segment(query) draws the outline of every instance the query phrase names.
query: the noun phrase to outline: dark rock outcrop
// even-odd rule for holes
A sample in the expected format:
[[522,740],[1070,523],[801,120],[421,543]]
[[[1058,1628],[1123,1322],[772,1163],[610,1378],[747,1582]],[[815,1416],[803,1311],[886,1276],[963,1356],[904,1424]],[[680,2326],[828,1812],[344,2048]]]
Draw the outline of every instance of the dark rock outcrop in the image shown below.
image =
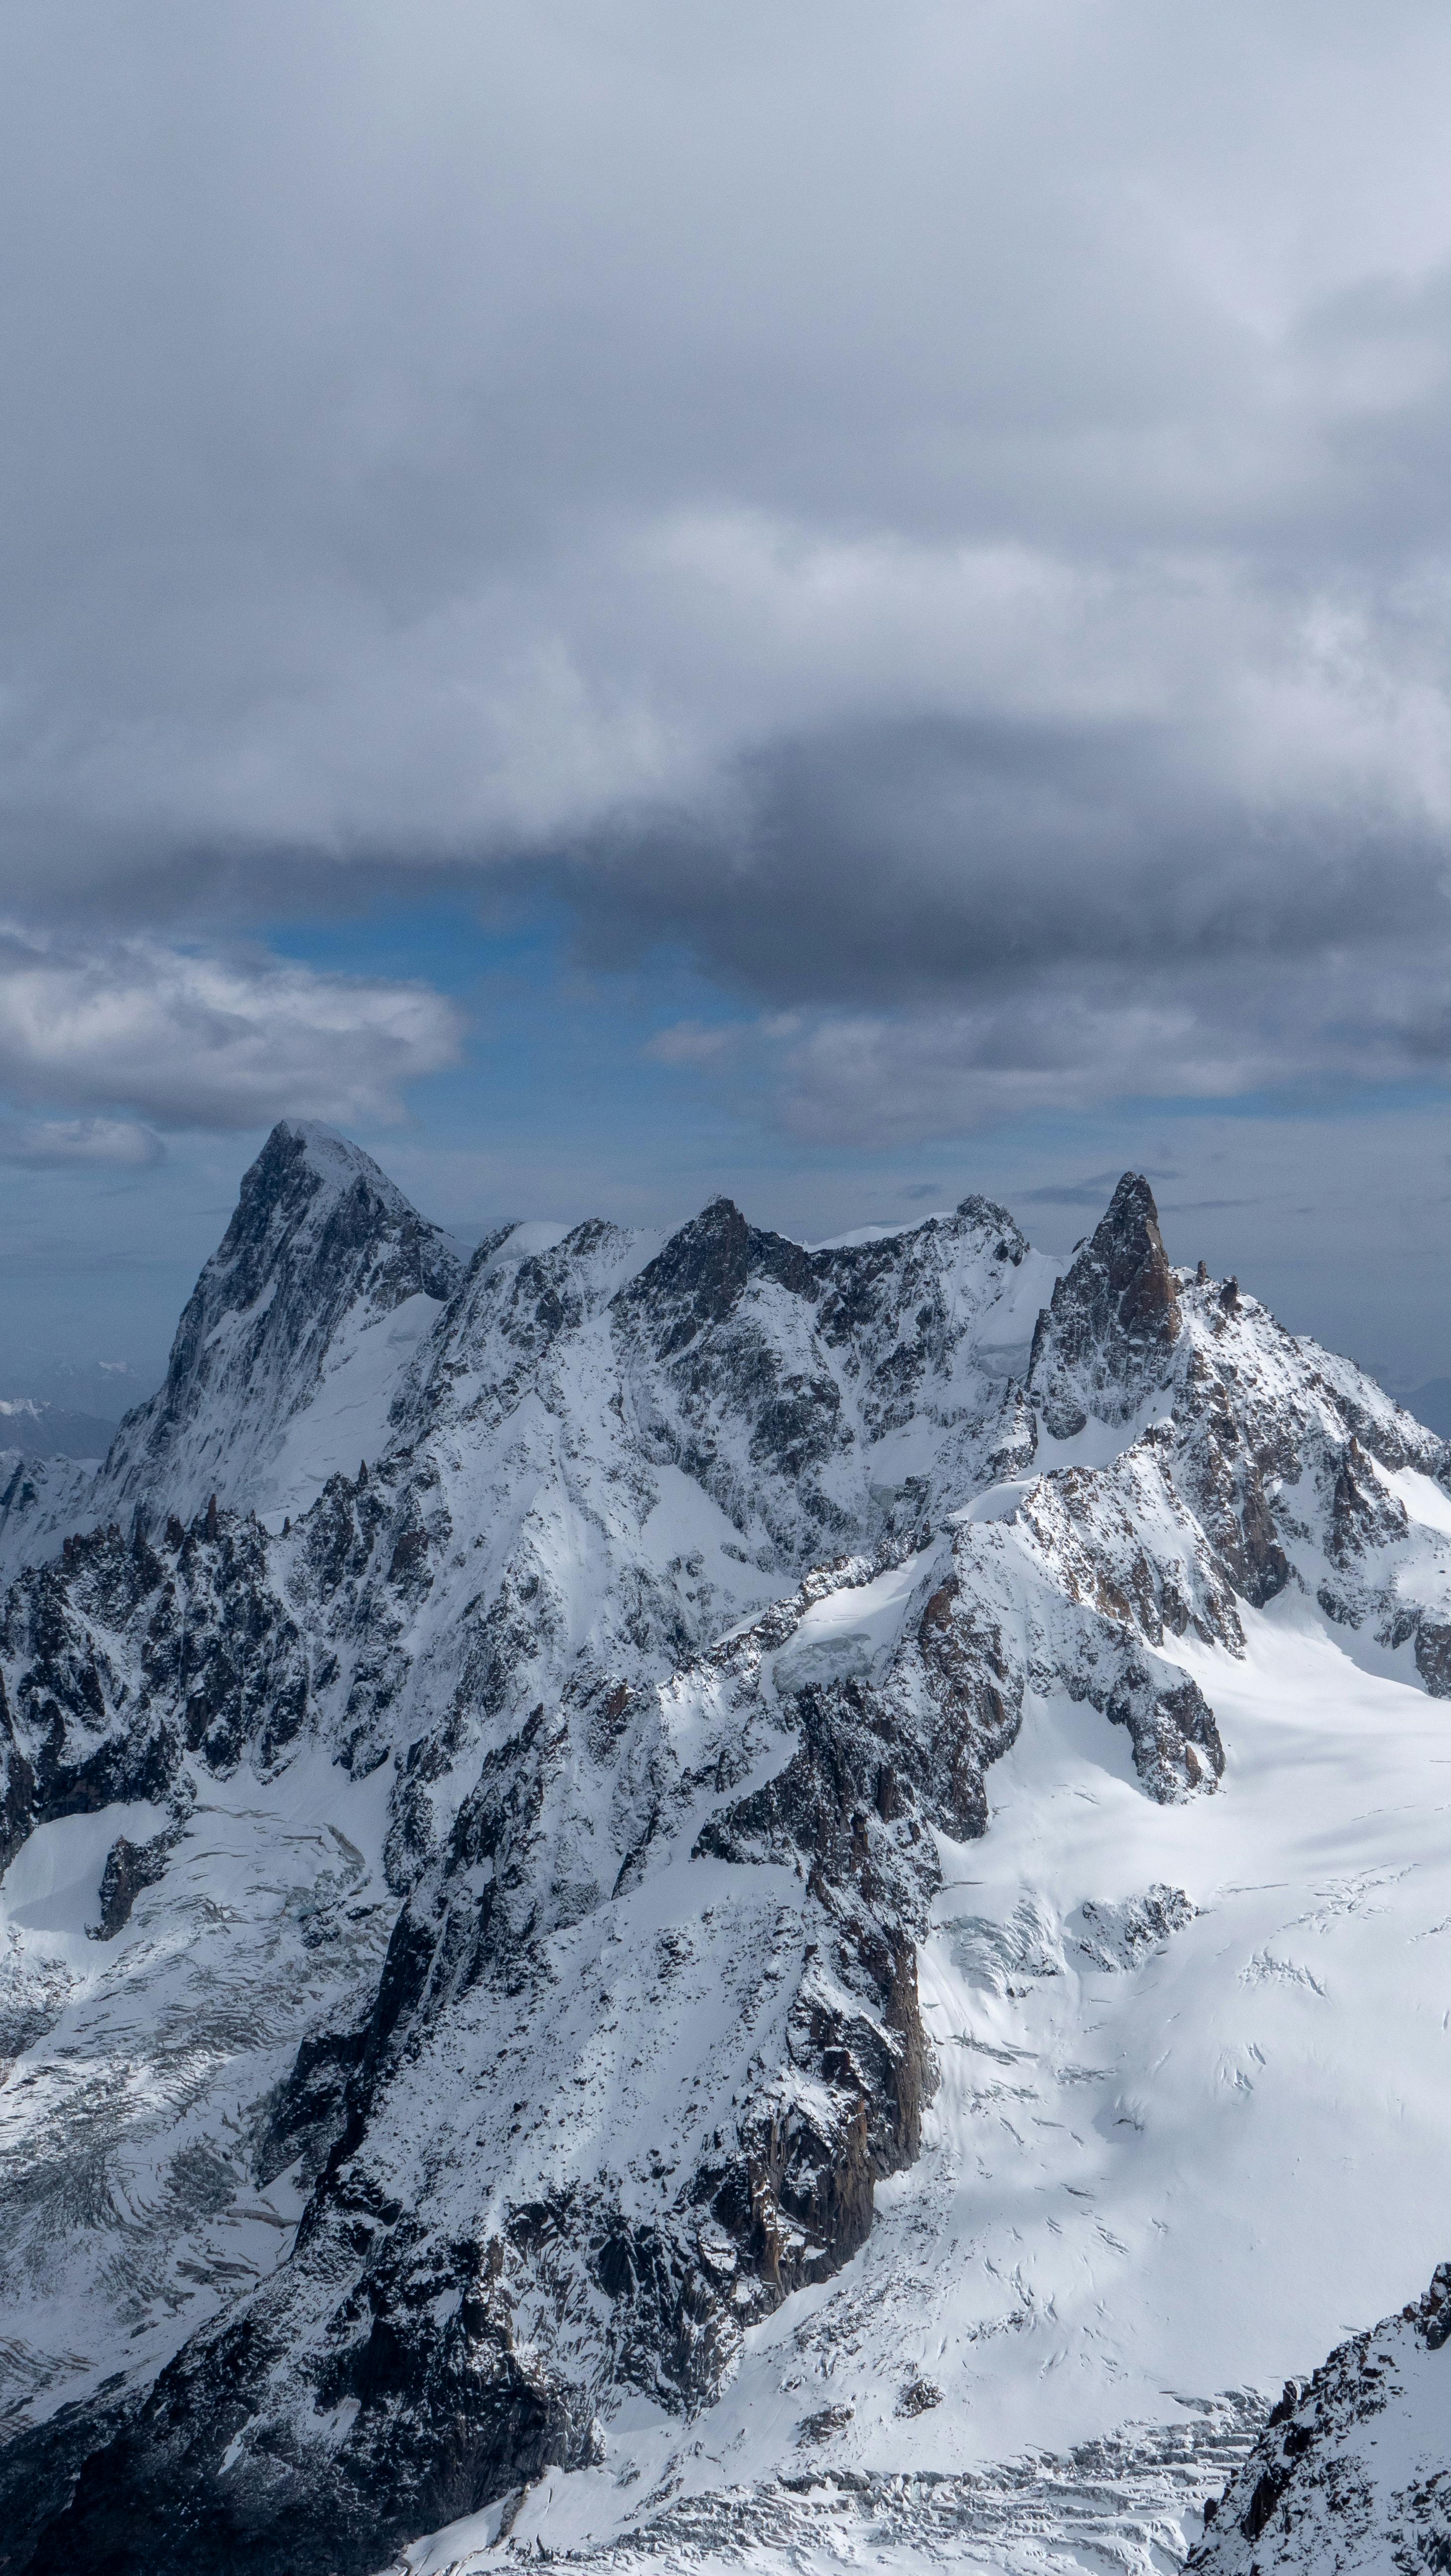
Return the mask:
[[820,1289],[810,1258],[798,1244],[751,1226],[729,1198],[721,1196],[672,1237],[661,1252],[617,1297],[620,1312],[642,1320],[651,1337],[657,1360],[668,1361],[709,1326],[730,1318],[750,1282],[773,1280],[793,1295],[814,1300]]
[[1199,2576],[1334,2576],[1335,2571],[1451,2568],[1451,2507],[1446,2464],[1447,2363],[1440,2356],[1451,2335],[1451,2264],[1441,2264],[1422,2298],[1337,2348],[1308,2380],[1290,2380],[1226,2492],[1205,2506],[1205,2536],[1186,2563]]
[[1102,1221],[1054,1288],[1051,1302],[1038,1321],[1029,1368],[1029,1391],[1041,1405],[1046,1427],[1057,1438],[1074,1437],[1091,1413],[1108,1422],[1127,1418],[1147,1390],[1165,1376],[1180,1326],[1178,1295],[1162,1242],[1152,1190],[1142,1175],[1124,1174]]
[[109,1851],[103,1870],[99,1894],[100,1919],[93,1936],[103,1940],[114,1939],[129,1922],[137,1895],[164,1876],[167,1859],[176,1837],[165,1832],[140,1845],[120,1836]]

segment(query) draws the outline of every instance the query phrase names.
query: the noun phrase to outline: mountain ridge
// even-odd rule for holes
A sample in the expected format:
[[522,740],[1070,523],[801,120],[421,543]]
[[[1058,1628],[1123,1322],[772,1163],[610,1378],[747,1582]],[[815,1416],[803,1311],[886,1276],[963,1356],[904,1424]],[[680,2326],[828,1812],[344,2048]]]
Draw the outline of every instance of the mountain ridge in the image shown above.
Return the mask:
[[[548,1243],[506,1228],[462,1263],[362,1174],[361,1222],[317,1227],[288,1198],[312,1146],[288,1128],[183,1318],[174,1381],[126,1424],[105,1475],[112,1516],[18,1578],[0,1614],[6,1888],[39,1849],[76,1853],[79,1917],[21,1897],[11,1943],[17,2173],[25,2180],[8,2281],[32,2353],[0,2490],[31,2518],[23,2565],[123,2568],[372,2568],[392,2547],[538,2480],[594,2468],[757,2385],[775,2318],[873,2262],[883,2203],[932,2166],[957,2079],[922,1999],[923,1962],[1005,2065],[996,2018],[1084,1977],[1142,1979],[1161,1954],[1212,1966],[1204,1907],[1156,1865],[1135,1885],[1049,1895],[1026,1879],[999,1915],[942,1922],[954,1875],[994,1845],[993,1782],[1057,1741],[1090,1809],[1109,1796],[1124,1851],[1178,1849],[1148,1819],[1217,1811],[1238,1755],[1219,1713],[1300,1630],[1407,1700],[1451,1693],[1451,1522],[1446,1448],[1351,1367],[1282,1332],[1248,1294],[1168,1265],[1148,1184],[1130,1174],[1066,1270],[1035,1255],[1006,1212],[981,1199],[895,1236],[807,1252],[717,1200],[665,1244],[593,1220]],[[420,1296],[433,1310],[388,1377],[383,1438],[292,1518],[217,1499],[199,1466],[271,1474],[278,1420],[304,1430],[361,1303],[352,1349]],[[192,2049],[102,2116],[84,2109],[87,2054],[175,2024]],[[163,2256],[144,2223],[89,2234],[66,2217],[81,2138],[119,2208],[173,2210]],[[57,2314],[86,2318],[85,2364],[46,2344],[27,2283],[44,2279]],[[289,1310],[327,1243],[339,1269],[318,1329]],[[203,1355],[233,1314],[259,1369]],[[190,1485],[170,1509],[149,1468],[182,1452]]]

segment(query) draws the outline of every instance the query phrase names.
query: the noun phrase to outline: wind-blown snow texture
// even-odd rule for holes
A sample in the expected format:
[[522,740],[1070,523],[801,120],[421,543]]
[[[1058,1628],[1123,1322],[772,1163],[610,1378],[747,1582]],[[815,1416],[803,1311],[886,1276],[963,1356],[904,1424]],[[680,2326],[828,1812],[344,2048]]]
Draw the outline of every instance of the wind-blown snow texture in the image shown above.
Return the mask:
[[665,1244],[603,1224],[504,1230],[465,1263],[360,1152],[321,1129],[278,1128],[181,1322],[165,1388],[125,1422],[97,1479],[14,1510],[0,1643],[4,1940],[4,2564],[36,2571],[373,2570],[406,2545],[418,2567],[567,2546],[626,2561],[882,2562],[913,2548],[996,2569],[1037,2565],[1172,2565],[1261,2419],[1260,2388],[1423,2277],[1441,2170],[1451,1682],[1451,1472],[1447,1449],[1348,1364],[1282,1332],[1248,1295],[1168,1266],[1147,1184],[1130,1176],[1063,1275],[981,1199],[902,1234],[804,1250],[717,1201]]

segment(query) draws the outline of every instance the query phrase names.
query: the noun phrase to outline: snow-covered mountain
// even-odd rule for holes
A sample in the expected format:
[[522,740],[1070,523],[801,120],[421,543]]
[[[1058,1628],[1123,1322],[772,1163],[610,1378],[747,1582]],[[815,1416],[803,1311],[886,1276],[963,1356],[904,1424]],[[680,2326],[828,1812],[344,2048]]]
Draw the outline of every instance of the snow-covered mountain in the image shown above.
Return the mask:
[[283,1122],[244,1178],[236,1212],[181,1317],[161,1391],[124,1418],[95,1493],[98,1508],[120,1512],[163,1495],[169,1508],[188,1516],[210,1498],[281,1510],[311,1500],[328,1473],[384,1440],[400,1355],[425,1334],[461,1277],[465,1257],[447,1236],[421,1218],[367,1155],[323,1126]]
[[244,1178],[236,1212],[179,1320],[165,1382],[103,1442],[100,1473],[76,1474],[43,1452],[43,1421],[0,1462],[0,1573],[43,1561],[84,1517],[132,1516],[138,1503],[189,1516],[211,1499],[284,1517],[314,1500],[329,1475],[383,1446],[400,1377],[462,1276],[467,1256],[440,1229],[425,1222],[363,1150],[316,1122],[281,1122]]
[[1092,2563],[1116,2515],[1123,2566],[1171,2564],[1259,2422],[1261,2389],[1425,2274],[1443,2128],[1436,2052],[1451,1870],[1440,1825],[1451,1675],[1451,1469],[1446,1448],[1347,1363],[1287,1334],[1238,1286],[1169,1266],[1147,1184],[1131,1176],[1066,1269],[981,1199],[903,1233],[802,1248],[717,1201],[665,1243],[602,1224],[504,1230],[463,1263],[353,1147],[288,1126],[271,1137],[180,1325],[166,1389],[127,1421],[63,1548],[23,1567],[0,1612],[7,2079],[1,2091],[9,2563],[20,2568],[360,2570],[568,2547],[629,2558],[882,2558],[926,2535],[973,2564]]

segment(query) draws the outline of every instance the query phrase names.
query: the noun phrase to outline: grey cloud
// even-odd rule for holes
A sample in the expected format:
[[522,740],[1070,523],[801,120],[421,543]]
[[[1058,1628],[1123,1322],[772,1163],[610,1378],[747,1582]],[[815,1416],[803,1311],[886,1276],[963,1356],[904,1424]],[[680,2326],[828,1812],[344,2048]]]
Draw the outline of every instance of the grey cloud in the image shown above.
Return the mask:
[[404,14],[259,0],[245,11],[76,13],[63,2],[0,29],[0,281],[14,394],[0,437],[0,801],[9,898],[33,926],[89,908],[96,954],[114,960],[116,924],[196,945],[160,1036],[5,1055],[16,1096],[167,1118],[378,1105],[455,1043],[442,1002],[354,1000],[226,963],[217,928],[284,902],[343,903],[383,877],[563,892],[589,959],[632,965],[668,940],[772,1023],[748,1043],[703,1025],[658,1038],[656,1056],[727,1084],[763,1049],[787,1123],[803,1136],[905,1136],[1144,1086],[1195,1092],[1445,1064],[1451,774],[1442,518],[1451,404],[1451,236],[1440,179],[1451,26],[1428,6],[1162,17],[1110,4],[1068,17],[927,5],[903,23],[865,6],[434,11],[425,43]]
[[1099,1208],[1103,1205],[1106,1186],[1110,1194],[1120,1176],[1117,1172],[1096,1174],[1081,1182],[1043,1185],[1017,1193],[1022,1204],[1031,1205]]
[[734,775],[734,796],[712,815],[632,819],[549,871],[576,904],[590,955],[609,964],[634,957],[653,934],[684,940],[709,971],[774,1000],[899,997],[1022,980],[1067,962],[1209,967],[1235,957],[1311,958],[1345,941],[1451,935],[1445,832],[1433,814],[1398,809],[1389,780],[1355,781],[1343,804],[1321,785],[1299,799],[1228,792],[1188,728],[921,719],[853,729],[757,754]]
[[151,1129],[131,1121],[89,1116],[68,1120],[0,1120],[0,1163],[22,1168],[43,1169],[108,1166],[134,1170],[148,1168],[166,1158],[163,1140]]
[[1425,987],[1448,973],[1446,946],[1419,956],[1365,941],[1290,962],[1272,955],[1228,960],[1213,971],[1193,972],[1171,963],[1115,968],[1105,959],[1084,985],[1067,965],[1000,983],[966,1002],[923,1001],[913,1008],[815,1012],[789,1040],[755,1042],[769,1057],[780,1119],[789,1132],[810,1145],[904,1149],[1023,1117],[1131,1100],[1209,1101],[1257,1092],[1329,1100],[1338,1084],[1425,1079],[1406,1034]]

